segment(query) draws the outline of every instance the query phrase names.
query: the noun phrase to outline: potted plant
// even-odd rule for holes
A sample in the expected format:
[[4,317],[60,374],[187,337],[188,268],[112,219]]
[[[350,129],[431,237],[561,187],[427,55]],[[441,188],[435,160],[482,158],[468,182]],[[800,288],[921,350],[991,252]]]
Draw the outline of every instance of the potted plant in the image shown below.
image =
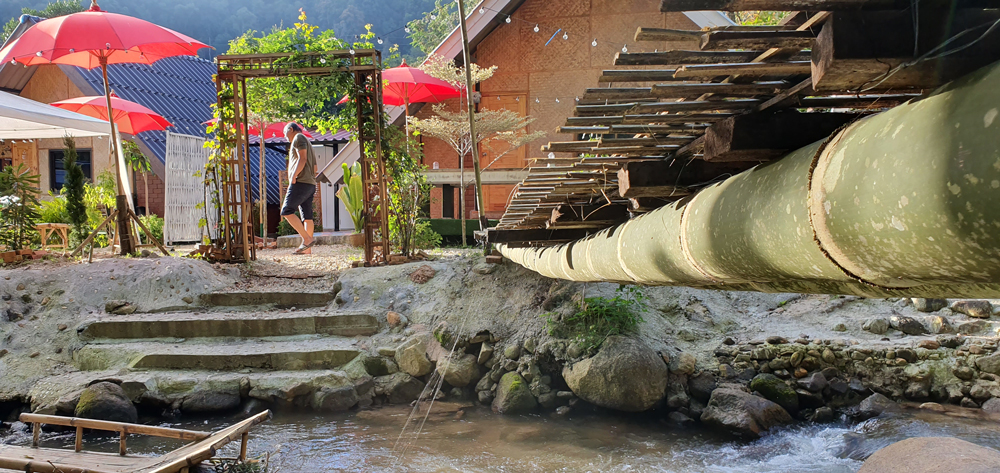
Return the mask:
[[343,203],[353,222],[355,233],[350,236],[350,244],[356,247],[360,247],[364,246],[364,214],[363,184],[361,174],[361,164],[356,162],[351,168],[346,163],[342,164],[345,185],[338,190],[336,195]]

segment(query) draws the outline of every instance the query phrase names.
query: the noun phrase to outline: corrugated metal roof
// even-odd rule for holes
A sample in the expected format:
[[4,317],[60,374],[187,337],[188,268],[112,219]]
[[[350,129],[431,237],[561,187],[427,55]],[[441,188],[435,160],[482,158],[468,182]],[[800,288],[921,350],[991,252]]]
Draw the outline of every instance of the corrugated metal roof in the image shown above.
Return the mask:
[[[37,69],[37,66],[28,67],[21,64],[15,64],[5,63],[0,65],[0,89],[19,92],[24,88]],[[19,37],[29,28],[35,24],[46,19],[40,17],[29,15],[22,15],[19,20],[19,24],[3,44],[0,49],[15,39]]]

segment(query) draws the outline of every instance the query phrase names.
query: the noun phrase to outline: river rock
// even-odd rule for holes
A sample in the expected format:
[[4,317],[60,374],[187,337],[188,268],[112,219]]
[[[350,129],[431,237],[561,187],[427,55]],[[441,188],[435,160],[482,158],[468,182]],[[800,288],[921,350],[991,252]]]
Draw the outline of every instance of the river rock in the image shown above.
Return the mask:
[[444,379],[449,384],[454,387],[463,387],[478,379],[480,373],[476,355],[465,354],[464,355],[440,360],[437,365],[437,371]]
[[890,324],[892,328],[909,335],[920,335],[929,333],[926,327],[917,320],[911,317],[901,316],[892,316],[890,319]]
[[312,408],[318,411],[329,412],[333,412],[346,411],[359,403],[359,397],[354,386],[343,386],[338,388],[333,388],[325,387],[320,389],[313,394],[311,401]]
[[198,390],[184,398],[181,405],[181,410],[185,412],[192,413],[224,412],[237,409],[241,403],[239,384],[235,383],[234,385],[221,389],[212,389]]
[[701,421],[710,426],[718,427],[744,437],[753,438],[761,437],[761,433],[773,427],[792,423],[792,417],[779,405],[766,399],[736,389],[726,388],[719,388],[714,391],[708,404],[701,417]]
[[667,405],[671,408],[676,409],[689,406],[690,398],[688,392],[687,381],[687,377],[682,375],[669,374],[666,391],[666,399]]
[[671,373],[686,376],[692,374],[696,368],[696,360],[694,356],[688,353],[682,353],[677,356],[673,357],[670,361],[669,369]]
[[751,382],[749,386],[750,390],[760,393],[763,397],[780,405],[787,411],[791,413],[798,412],[799,406],[798,397],[794,389],[789,386],[785,381],[772,374],[758,374]]
[[74,412],[75,417],[130,423],[137,423],[137,410],[124,391],[119,385],[109,382],[100,382],[87,387],[81,394]]
[[993,355],[980,357],[975,360],[975,365],[982,371],[1000,376],[1000,354],[995,354]]
[[959,334],[970,335],[978,334],[986,331],[990,324],[983,320],[975,320],[963,322],[957,325],[956,330]]
[[529,412],[535,409],[537,405],[537,401],[530,391],[528,384],[521,375],[516,372],[508,372],[501,377],[492,406],[494,412],[500,414],[512,414]]
[[963,300],[952,303],[951,310],[964,314],[970,317],[985,319],[989,319],[993,313],[993,308],[989,301],[981,300]]
[[829,385],[825,376],[821,372],[817,372],[805,377],[797,380],[797,385],[811,392],[820,392]]
[[983,411],[993,414],[1000,414],[1000,398],[991,398],[983,403],[981,407]]
[[863,464],[858,473],[893,473],[897,472],[916,473],[937,473],[951,471],[966,473],[983,473],[1000,471],[1000,453],[996,450],[951,437],[916,437],[897,442],[875,452]]
[[389,403],[394,404],[407,404],[414,400],[418,399],[423,391],[425,386],[423,382],[404,372],[399,372],[391,375],[375,377],[375,389],[376,393],[383,394],[387,397]]
[[948,306],[947,300],[943,299],[923,298],[912,298],[913,305],[918,311],[925,312],[935,312]]
[[433,362],[427,357],[427,349],[433,337],[427,333],[421,333],[413,336],[406,340],[396,349],[395,356],[396,362],[400,369],[411,376],[417,377],[427,375],[433,370],[434,366]]
[[494,352],[494,346],[487,342],[483,342],[480,349],[480,352],[477,358],[477,363],[482,365],[487,363],[492,356]]
[[878,416],[885,412],[893,412],[891,413],[901,412],[900,406],[882,394],[876,393],[863,400],[857,407],[857,412],[861,417],[868,418]]
[[618,336],[607,338],[596,355],[574,364],[565,366],[562,374],[567,384],[576,395],[588,402],[606,408],[630,412],[640,412],[651,408],[664,398],[667,382],[668,368],[660,356],[643,342],[630,338]]
[[689,377],[688,382],[688,388],[690,396],[706,404],[710,398],[711,394],[717,387],[717,383],[715,375],[707,371],[703,371],[697,375]]
[[866,320],[862,325],[862,329],[869,332],[880,335],[885,333],[890,327],[890,322],[885,318],[877,317]]

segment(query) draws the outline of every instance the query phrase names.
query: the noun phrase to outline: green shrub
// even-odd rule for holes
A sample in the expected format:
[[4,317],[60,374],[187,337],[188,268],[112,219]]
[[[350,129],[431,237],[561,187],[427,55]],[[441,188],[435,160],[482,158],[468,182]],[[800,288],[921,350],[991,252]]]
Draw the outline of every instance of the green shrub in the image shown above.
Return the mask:
[[296,235],[297,233],[291,226],[286,219],[282,217],[279,223],[277,231],[278,236]]
[[643,320],[638,312],[646,307],[647,298],[637,286],[620,285],[614,298],[594,297],[584,299],[583,303],[577,305],[577,312],[560,320],[556,320],[551,314],[545,314],[548,318],[549,334],[561,338],[570,339],[580,344],[587,354],[597,350],[608,336],[619,335],[633,332]]
[[38,210],[39,206],[38,193],[39,175],[30,173],[30,169],[22,164],[14,166],[9,166],[0,172],[0,243],[10,250],[20,250],[28,247],[40,238],[34,227],[38,220]]
[[418,249],[432,249],[440,247],[442,240],[442,236],[433,230],[430,223],[426,221],[421,221],[416,224],[413,237],[413,248]]
[[52,200],[40,202],[39,216],[38,221],[41,223],[60,223],[71,224],[72,222],[67,207],[67,201],[65,197],[59,196],[54,196],[50,193]]
[[[163,243],[163,235],[164,219],[156,215],[145,215],[138,218],[153,235],[156,240]],[[145,239],[145,235],[143,233],[143,239]]]
[[75,162],[78,156],[74,139],[68,136],[64,138],[65,149],[63,163],[65,171],[65,181],[63,192],[65,199],[65,207],[70,221],[65,223],[72,223],[74,239],[83,240],[90,231],[87,225],[89,218],[85,202],[85,177],[82,167]]

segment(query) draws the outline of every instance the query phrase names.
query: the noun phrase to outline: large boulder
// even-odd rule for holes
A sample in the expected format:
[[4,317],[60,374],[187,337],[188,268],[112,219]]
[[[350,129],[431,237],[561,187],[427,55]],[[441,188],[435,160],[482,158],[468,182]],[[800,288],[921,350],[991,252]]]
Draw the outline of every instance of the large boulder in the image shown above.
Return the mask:
[[344,411],[349,409],[358,404],[360,399],[356,390],[355,386],[343,386],[335,388],[327,387],[323,387],[314,393],[311,400],[311,405],[316,411],[333,412]]
[[715,375],[707,371],[703,371],[697,375],[693,376],[688,379],[688,387],[691,397],[703,403],[707,403],[710,398],[711,394],[717,387],[717,383]]
[[375,393],[381,395],[385,395],[390,404],[407,404],[419,398],[425,387],[423,382],[403,372],[398,372],[391,375],[382,376],[375,378]]
[[441,359],[437,365],[437,371],[449,385],[456,387],[463,387],[468,385],[479,378],[479,367],[476,355],[465,354],[460,356]]
[[975,365],[982,371],[993,374],[1000,375],[1000,354],[995,354],[993,355],[985,356],[975,359]]
[[492,406],[493,411],[499,414],[511,414],[529,412],[535,409],[537,405],[537,401],[530,391],[529,383],[517,372],[508,372],[501,377]]
[[650,409],[663,399],[667,384],[668,367],[661,357],[643,342],[625,337],[615,336],[607,338],[596,355],[572,365],[565,366],[562,374],[568,386],[579,398],[601,407],[630,412],[640,412]]
[[431,334],[425,333],[413,335],[396,349],[395,356],[396,362],[400,369],[411,376],[417,377],[427,375],[433,370],[434,365],[427,355],[427,350],[432,338]]
[[122,388],[117,384],[109,382],[99,382],[88,387],[81,393],[79,401],[76,405],[74,413],[75,417],[130,423],[137,423],[137,410]]
[[959,439],[948,437],[916,437],[894,443],[875,452],[863,464],[858,473],[894,473],[898,472],[915,473],[938,473],[948,471],[959,471],[963,473],[983,473],[1000,471],[1000,452],[991,448],[984,447]]
[[857,412],[860,417],[867,418],[875,417],[885,412],[889,412],[896,413],[901,412],[900,406],[887,397],[879,393],[875,393],[863,400],[857,407]]
[[970,317],[985,319],[989,319],[993,313],[993,309],[991,303],[985,300],[964,300],[960,301],[956,301],[951,307],[953,311],[964,314]]
[[770,428],[791,423],[793,419],[784,408],[773,402],[737,389],[727,388],[719,388],[714,391],[707,406],[701,416],[701,420],[704,424],[722,429],[746,438],[757,438]]
[[912,301],[916,310],[923,312],[934,312],[942,309],[948,306],[948,302],[944,299],[924,298],[913,298]]
[[929,333],[926,327],[917,320],[911,317],[903,316],[892,316],[890,319],[890,324],[892,328],[909,335],[920,335]]
[[790,387],[785,381],[772,374],[758,374],[751,382],[749,386],[751,390],[759,393],[765,398],[776,403],[792,414],[799,411],[799,403],[798,396],[794,388]]

